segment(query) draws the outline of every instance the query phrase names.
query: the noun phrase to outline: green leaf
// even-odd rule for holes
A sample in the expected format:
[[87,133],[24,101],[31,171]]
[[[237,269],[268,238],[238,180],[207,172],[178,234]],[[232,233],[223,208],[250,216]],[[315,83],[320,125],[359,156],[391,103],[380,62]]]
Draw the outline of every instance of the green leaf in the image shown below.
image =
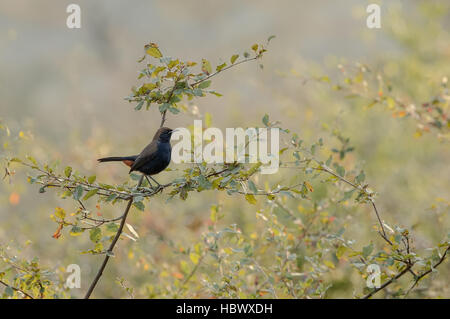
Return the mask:
[[355,191],[355,189],[352,189],[352,190],[344,192],[344,197],[339,201],[341,202],[345,201],[351,198],[353,194]]
[[237,54],[233,55],[230,59],[230,61],[233,65],[237,59],[238,59],[239,55],[240,54]]
[[360,184],[360,183],[364,182],[365,178],[365,176],[364,171],[362,171],[358,174],[360,175],[357,175],[355,179],[356,183]]
[[71,230],[70,231],[70,235],[73,236],[78,236],[82,234],[84,230],[78,226],[73,226]]
[[85,196],[84,195],[83,200],[86,200],[95,195],[98,191],[98,189],[91,189],[91,190],[87,192]]
[[180,111],[178,108],[170,106],[168,109],[172,114],[178,114]]
[[374,246],[373,248],[373,243],[370,243],[370,244],[364,247],[363,248],[362,253],[364,258],[366,258],[372,253]]
[[332,159],[332,155],[330,155],[325,164],[328,166],[330,166]]
[[344,167],[343,167],[339,165],[336,168],[336,170],[339,176],[344,177],[345,175],[345,171]]
[[116,234],[119,228],[119,226],[115,223],[111,223],[107,224],[106,228],[106,232],[110,235],[112,235]]
[[248,180],[248,185],[251,191],[255,194],[258,192],[257,188],[253,182],[254,181]]
[[258,48],[258,44],[254,44],[251,48],[252,50],[256,52]]
[[65,176],[68,178],[71,176],[72,171],[72,167],[68,166],[67,166],[64,171]]
[[203,89],[208,88],[210,86],[211,82],[210,80],[202,82],[198,85],[198,88]]
[[138,174],[131,173],[130,175],[131,179],[135,180],[136,181],[140,180],[141,176],[142,175]]
[[269,118],[268,114],[265,114],[262,120],[263,124],[266,126],[270,125],[269,124]]
[[159,106],[159,111],[162,113],[169,109],[171,105],[170,103],[164,103]]
[[14,295],[14,290],[9,286],[7,286],[4,291],[6,295],[11,297],[12,296]]
[[135,109],[136,111],[141,110],[144,103],[144,100],[142,100],[136,105]]
[[93,175],[88,178],[88,183],[92,184],[93,183],[96,181],[96,175]]
[[314,143],[311,147],[310,151],[313,156],[315,153],[315,152],[317,145],[315,144]]
[[73,192],[73,198],[76,200],[80,200],[80,197],[81,199],[83,193],[83,189],[81,185],[78,185]]
[[133,203],[142,202],[144,199],[144,197],[142,196],[135,196],[133,199]]
[[96,243],[101,240],[102,234],[101,229],[98,227],[97,227],[90,230],[90,237],[91,241]]
[[138,201],[140,202],[135,202],[134,201],[133,206],[135,206],[138,210],[143,211],[145,210],[145,206],[142,201]]

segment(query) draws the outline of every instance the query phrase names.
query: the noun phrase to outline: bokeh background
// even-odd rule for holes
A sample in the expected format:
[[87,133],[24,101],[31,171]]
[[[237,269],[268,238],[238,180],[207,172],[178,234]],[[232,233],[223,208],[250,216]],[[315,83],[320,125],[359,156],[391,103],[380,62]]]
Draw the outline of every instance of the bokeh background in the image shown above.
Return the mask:
[[[450,185],[450,154],[447,142],[431,132],[416,137],[417,123],[412,117],[394,118],[385,107],[366,108],[359,100],[349,99],[322,83],[304,82],[305,77],[327,75],[338,76],[337,65],[361,62],[389,76],[399,96],[417,104],[430,100],[444,77],[450,75],[450,3],[446,1],[381,1],[382,29],[367,29],[365,7],[373,1],[147,1],[77,0],[81,8],[82,29],[68,29],[66,7],[72,1],[22,1],[2,0],[0,6],[0,116],[15,136],[23,132],[18,141],[20,154],[31,154],[42,163],[57,160],[108,183],[120,182],[127,178],[127,170],[119,165],[97,165],[96,158],[109,155],[137,153],[149,142],[161,119],[156,109],[138,112],[124,98],[136,82],[144,44],[155,41],[165,55],[197,61],[204,57],[217,64],[272,35],[276,35],[263,59],[264,70],[251,63],[244,64],[217,77],[213,85],[224,97],[208,97],[194,101],[199,111],[198,115],[168,116],[168,127],[189,126],[206,112],[211,113],[213,125],[220,128],[254,126],[267,113],[307,141],[314,141],[321,137],[330,145],[336,142],[324,128],[324,123],[350,137],[354,149],[350,159],[364,167],[369,184],[379,193],[377,203],[384,219],[414,229],[417,247],[425,249],[445,237],[449,229],[447,213]],[[222,225],[236,223],[242,230],[255,231],[254,206],[221,193],[205,192],[192,195],[188,202],[154,200],[145,212],[133,212],[130,221],[140,236],[137,242],[122,241],[95,293],[97,297],[127,297],[113,280],[122,276],[140,297],[152,296],[148,287],[156,275],[152,270],[168,266],[177,260],[168,243],[194,243],[207,228],[211,205],[221,203],[225,214]],[[64,267],[73,262],[82,266],[82,289],[70,291],[73,297],[82,296],[102,257],[79,254],[89,246],[88,238],[64,236],[57,240],[51,237],[56,227],[49,217],[56,205],[75,210],[73,204],[49,193],[39,194],[37,188],[26,183],[26,170],[18,169],[10,184],[7,180],[0,184],[0,244],[15,248],[20,247],[24,256],[40,258],[41,263],[53,268]],[[362,207],[350,217],[354,228],[349,232],[368,241],[376,236],[371,229],[374,219],[370,209]],[[338,288],[331,289],[327,297],[350,297],[358,288],[356,275],[337,269],[331,276],[331,282],[339,282]],[[448,288],[448,262],[432,285],[427,296],[450,296]],[[168,182],[175,172],[160,175],[160,181]],[[290,175],[280,171],[279,180],[286,180]]]

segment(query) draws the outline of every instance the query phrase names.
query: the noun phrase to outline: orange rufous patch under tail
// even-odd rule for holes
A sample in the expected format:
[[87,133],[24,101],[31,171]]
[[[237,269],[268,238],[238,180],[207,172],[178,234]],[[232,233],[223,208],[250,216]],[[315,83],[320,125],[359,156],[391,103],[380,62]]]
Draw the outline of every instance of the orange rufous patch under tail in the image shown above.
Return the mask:
[[123,163],[128,166],[131,167],[134,163],[134,161],[130,160],[123,160]]

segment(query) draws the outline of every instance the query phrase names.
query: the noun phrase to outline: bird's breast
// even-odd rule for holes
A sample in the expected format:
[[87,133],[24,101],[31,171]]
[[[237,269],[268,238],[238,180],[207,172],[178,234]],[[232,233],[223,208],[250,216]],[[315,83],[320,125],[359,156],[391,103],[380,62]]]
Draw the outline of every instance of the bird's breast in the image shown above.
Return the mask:
[[158,153],[162,162],[169,164],[171,159],[171,147],[170,143],[158,143]]

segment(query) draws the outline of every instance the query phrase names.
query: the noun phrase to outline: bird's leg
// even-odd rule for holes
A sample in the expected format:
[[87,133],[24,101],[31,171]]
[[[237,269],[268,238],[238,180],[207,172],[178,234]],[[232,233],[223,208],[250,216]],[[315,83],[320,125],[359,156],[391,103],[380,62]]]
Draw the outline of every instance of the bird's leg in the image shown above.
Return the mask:
[[155,182],[158,186],[157,188],[160,189],[162,187],[160,183],[158,183],[155,179],[150,176],[148,176],[151,180]]
[[[153,191],[153,186],[147,176],[148,175],[143,174],[143,175],[146,179],[149,185],[149,186]],[[138,188],[138,190],[146,192],[149,189],[143,186],[142,186]]]
[[148,176],[146,175],[144,175],[146,179],[149,184],[150,188],[152,188],[153,190],[153,185],[152,184],[148,178]]

